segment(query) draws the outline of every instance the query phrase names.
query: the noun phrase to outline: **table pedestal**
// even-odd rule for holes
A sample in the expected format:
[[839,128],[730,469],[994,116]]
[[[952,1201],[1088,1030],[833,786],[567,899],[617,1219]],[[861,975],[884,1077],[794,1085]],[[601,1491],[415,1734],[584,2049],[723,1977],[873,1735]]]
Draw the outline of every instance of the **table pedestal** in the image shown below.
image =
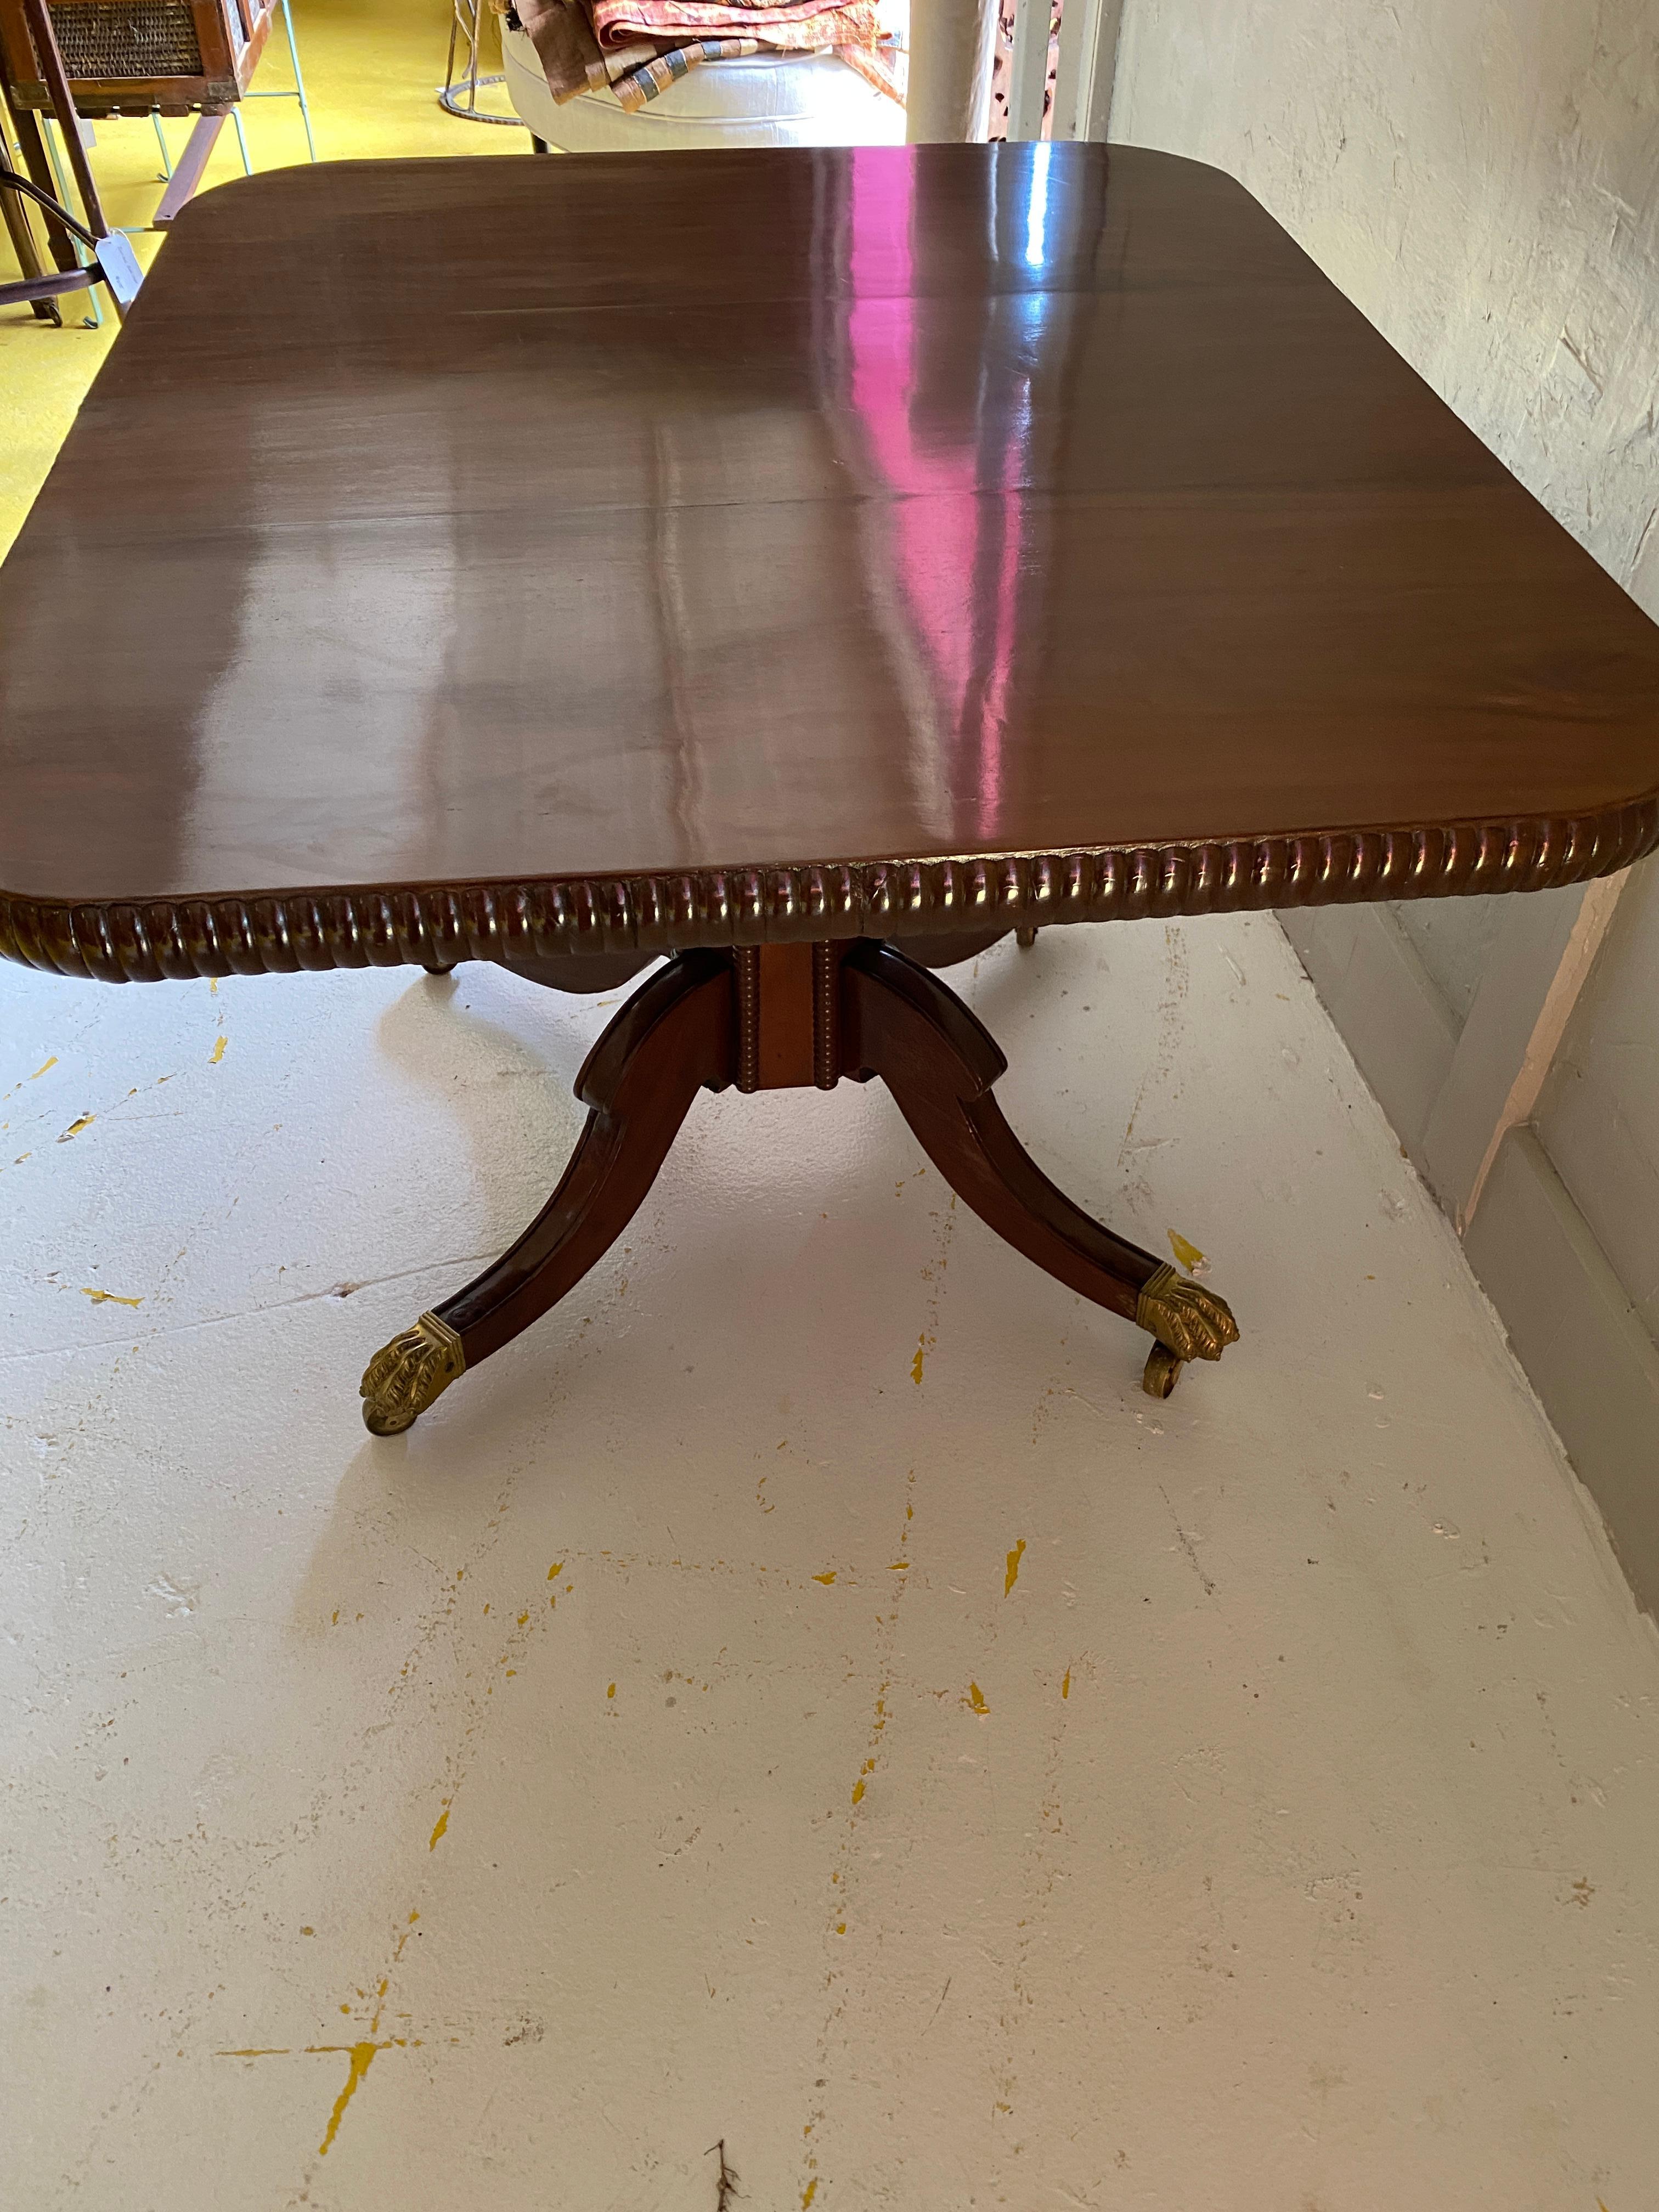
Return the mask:
[[501,1260],[378,1352],[362,1379],[365,1424],[378,1436],[400,1433],[460,1374],[507,1343],[573,1288],[617,1240],[644,1199],[700,1089],[834,1088],[839,1079],[883,1079],[929,1159],[967,1206],[1017,1249],[1076,1291],[1133,1322],[1155,1338],[1143,1380],[1152,1395],[1167,1397],[1188,1359],[1216,1358],[1239,1332],[1224,1300],[1094,1221],[1044,1176],[1012,1132],[991,1093],[1007,1061],[969,1007],[930,971],[887,941],[863,939],[680,953],[646,981],[617,1014],[584,1063],[574,1088],[590,1115],[563,1176],[542,1212]]

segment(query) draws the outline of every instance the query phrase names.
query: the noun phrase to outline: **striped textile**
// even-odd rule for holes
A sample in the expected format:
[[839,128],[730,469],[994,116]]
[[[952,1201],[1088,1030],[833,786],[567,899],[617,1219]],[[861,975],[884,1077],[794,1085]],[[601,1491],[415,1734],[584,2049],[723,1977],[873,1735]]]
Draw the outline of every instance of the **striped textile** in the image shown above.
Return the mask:
[[612,85],[622,76],[656,58],[659,49],[653,41],[638,40],[602,54],[586,65],[586,80],[591,89],[602,90]]
[[527,32],[535,46],[556,101],[565,101],[588,89],[611,88],[623,108],[635,112],[702,61],[731,58],[762,52],[816,52],[833,48],[882,89],[902,100],[902,91],[878,57],[881,43],[874,0],[510,0],[495,1]]
[[650,37],[666,46],[684,44],[685,38],[751,37],[771,49],[808,51],[843,45],[874,45],[878,33],[873,0],[586,0],[600,47]]
[[750,39],[705,39],[668,50],[619,77],[612,86],[622,106],[633,112],[647,104],[674,82],[684,77],[697,63],[750,56],[761,51],[759,41]]

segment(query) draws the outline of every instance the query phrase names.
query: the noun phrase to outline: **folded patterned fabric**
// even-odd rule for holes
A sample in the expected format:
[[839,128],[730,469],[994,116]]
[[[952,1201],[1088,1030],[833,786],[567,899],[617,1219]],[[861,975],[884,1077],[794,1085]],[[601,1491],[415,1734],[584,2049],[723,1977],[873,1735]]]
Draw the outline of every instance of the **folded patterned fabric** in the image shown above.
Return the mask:
[[701,61],[733,58],[762,52],[813,52],[833,47],[889,93],[896,91],[890,74],[867,67],[881,39],[874,0],[514,0],[502,10],[527,33],[536,48],[555,100],[563,102],[588,89],[609,86],[624,108],[635,112]]
[[612,79],[612,87],[622,106],[635,112],[672,82],[684,76],[697,62],[740,58],[752,55],[761,51],[759,42],[750,38],[702,39],[664,52]]
[[525,30],[536,49],[555,100],[562,103],[588,88],[590,66],[598,65],[603,71],[603,60],[588,9],[570,0],[515,0],[515,3],[502,9],[508,21]]
[[595,30],[602,47],[645,37],[665,39],[681,33],[694,38],[731,36],[753,38],[771,48],[809,51],[847,44],[874,45],[878,33],[873,0],[588,0]]

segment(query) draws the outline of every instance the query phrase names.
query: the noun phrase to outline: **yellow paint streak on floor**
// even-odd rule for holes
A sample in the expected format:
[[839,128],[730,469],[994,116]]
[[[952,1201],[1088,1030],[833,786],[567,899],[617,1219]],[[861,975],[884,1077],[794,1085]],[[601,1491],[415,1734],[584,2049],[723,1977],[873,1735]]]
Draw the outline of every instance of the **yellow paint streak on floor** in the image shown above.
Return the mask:
[[76,1120],[58,1140],[60,1143],[67,1141],[77,1135],[95,1121],[95,1115],[88,1114]]
[[1189,1274],[1204,1263],[1206,1255],[1179,1233],[1170,1230],[1168,1233],[1169,1242],[1177,1263]]
[[323,2141],[319,2147],[319,2155],[326,2155],[336,2137],[346,2108],[359,2087],[382,2045],[370,2040],[349,2046],[348,2078],[332,2109]]
[[970,1681],[968,1697],[965,1701],[975,1713],[981,1715],[988,1713],[988,1706],[978,1683]]
[[833,1585],[836,1579],[836,1571],[829,1571],[813,1576],[812,1579],[817,1583],[826,1586]]
[[1069,1667],[1064,1674],[1060,1688],[1060,1693],[1063,1699],[1068,1699],[1072,1677]]
[[449,1811],[449,1801],[445,1801],[439,1818],[430,1836],[428,1846],[429,1850],[435,1850],[436,1844],[447,1832]]
[[[318,2154],[326,2155],[337,2135],[346,2108],[380,2050],[410,2047],[410,2039],[397,2036],[377,2040],[390,1982],[390,1972],[381,1977],[376,1990],[375,2005],[367,2038],[349,2045],[307,2045],[307,2053],[343,2052],[349,2057],[348,2078],[334,2105]],[[392,1965],[396,1966],[421,1915],[412,1909],[394,1947]],[[434,1843],[447,1820],[447,1806],[434,1837]],[[422,2039],[415,2039],[415,2047],[420,2047]],[[342,2012],[349,2012],[350,2007],[343,2005]]]
[[222,1061],[226,1049],[228,1040],[222,1033],[217,1038],[210,1054],[210,1065],[217,1065]]
[[918,1346],[912,1363],[910,1370],[913,1382],[919,1387],[922,1382],[926,1352],[927,1348],[928,1340],[925,1334],[919,1340]]
[[27,1079],[32,1081],[38,1079],[58,1063],[58,1056],[52,1055]]
[[804,2212],[807,2212],[816,2196],[817,2186],[817,2181],[815,2176],[807,2185],[802,2194],[801,2203]]
[[1026,1547],[1025,1539],[1021,1538],[1006,1555],[1005,1596],[1011,1594],[1018,1576],[1020,1562]]
[[95,1304],[113,1303],[130,1308],[137,1308],[143,1303],[141,1297],[124,1297],[97,1288],[82,1286],[82,1293]]

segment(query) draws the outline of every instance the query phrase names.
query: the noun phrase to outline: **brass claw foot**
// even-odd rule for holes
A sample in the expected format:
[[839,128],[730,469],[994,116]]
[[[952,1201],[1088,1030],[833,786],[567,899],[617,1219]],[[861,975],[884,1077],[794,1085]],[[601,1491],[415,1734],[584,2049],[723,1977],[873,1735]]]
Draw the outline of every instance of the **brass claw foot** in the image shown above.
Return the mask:
[[1161,1266],[1141,1288],[1136,1307],[1136,1322],[1157,1339],[1146,1364],[1142,1383],[1147,1394],[1162,1400],[1170,1395],[1184,1364],[1194,1358],[1217,1360],[1228,1345],[1238,1340],[1239,1330],[1226,1302],[1167,1265]]
[[360,1388],[365,1425],[375,1436],[392,1436],[404,1431],[464,1370],[465,1362],[459,1335],[430,1311],[376,1353],[365,1370]]

